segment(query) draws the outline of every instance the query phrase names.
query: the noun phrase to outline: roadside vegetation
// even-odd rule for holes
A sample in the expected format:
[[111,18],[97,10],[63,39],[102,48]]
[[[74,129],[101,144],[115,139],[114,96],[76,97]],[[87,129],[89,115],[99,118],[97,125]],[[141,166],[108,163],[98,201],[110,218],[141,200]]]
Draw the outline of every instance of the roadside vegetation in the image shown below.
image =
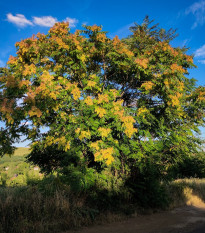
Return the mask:
[[[69,230],[79,229],[80,227],[122,220],[137,214],[149,213],[162,210],[168,210],[177,207],[198,202],[199,203],[205,203],[205,179],[191,178],[194,172],[194,177],[202,177],[201,171],[205,170],[205,163],[201,164],[202,157],[197,164],[196,158],[190,158],[189,162],[183,164],[183,170],[177,175],[182,176],[184,170],[186,170],[186,176],[190,178],[177,179],[172,181],[160,183],[154,183],[149,175],[147,182],[143,184],[141,179],[141,186],[137,183],[134,191],[129,187],[122,189],[122,181],[117,180],[111,175],[108,181],[103,175],[96,177],[91,186],[86,186],[86,180],[79,181],[80,177],[75,177],[68,179],[62,176],[56,174],[44,176],[38,170],[34,171],[34,167],[25,161],[28,153],[28,149],[21,148],[16,151],[13,157],[5,157],[1,162],[1,167],[10,167],[10,172],[0,186],[0,232],[15,233],[13,232],[46,233],[61,232]],[[9,174],[18,174],[25,178],[19,182],[18,176],[13,178],[12,183]],[[181,169],[182,165],[181,162],[177,169]],[[1,176],[5,173],[1,171]]]

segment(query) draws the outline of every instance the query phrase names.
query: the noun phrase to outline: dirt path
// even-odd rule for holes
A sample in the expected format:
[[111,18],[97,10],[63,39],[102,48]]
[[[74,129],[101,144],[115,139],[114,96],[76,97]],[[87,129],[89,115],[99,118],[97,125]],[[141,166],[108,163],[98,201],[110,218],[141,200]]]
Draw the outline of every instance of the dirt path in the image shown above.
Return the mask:
[[[97,225],[76,231],[71,231],[77,233],[205,233],[205,203],[201,201],[198,197],[193,195],[191,199],[185,207],[177,208],[171,211],[167,211],[153,214],[149,215],[144,215],[136,216],[125,221],[121,222],[117,222],[109,224],[103,225]],[[71,232],[66,233],[72,233]]]

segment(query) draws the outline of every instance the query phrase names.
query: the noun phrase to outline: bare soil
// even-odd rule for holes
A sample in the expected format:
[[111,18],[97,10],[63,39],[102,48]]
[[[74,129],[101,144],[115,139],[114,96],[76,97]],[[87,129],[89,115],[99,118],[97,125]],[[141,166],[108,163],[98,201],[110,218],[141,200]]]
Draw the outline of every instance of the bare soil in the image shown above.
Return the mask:
[[129,219],[119,222],[115,222],[108,224],[101,225],[97,225],[89,227],[74,231],[70,231],[66,233],[72,233],[70,232],[77,233],[205,233],[205,204],[199,197],[192,195],[192,196],[187,203],[186,206],[176,208],[170,211],[165,211],[147,215],[136,215]]

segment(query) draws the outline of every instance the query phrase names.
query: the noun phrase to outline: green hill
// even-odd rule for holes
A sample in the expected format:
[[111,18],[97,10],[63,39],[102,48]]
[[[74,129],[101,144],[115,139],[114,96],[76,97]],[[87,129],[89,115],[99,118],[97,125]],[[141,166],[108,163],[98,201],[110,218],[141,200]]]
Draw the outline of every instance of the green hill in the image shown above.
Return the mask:
[[13,155],[9,156],[10,155],[5,155],[1,158],[0,159],[0,185],[6,186],[21,185],[25,185],[29,182],[31,182],[35,180],[39,180],[42,175],[42,174],[39,173],[39,168],[32,165],[26,162],[26,158],[25,157],[29,152],[29,148],[20,147],[15,150],[15,151]]

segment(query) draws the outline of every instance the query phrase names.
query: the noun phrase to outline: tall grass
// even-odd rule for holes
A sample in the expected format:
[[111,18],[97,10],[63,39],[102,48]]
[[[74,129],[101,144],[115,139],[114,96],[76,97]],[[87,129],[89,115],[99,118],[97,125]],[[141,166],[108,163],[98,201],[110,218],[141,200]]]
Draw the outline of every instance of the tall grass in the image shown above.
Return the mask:
[[[81,192],[75,193],[71,191],[69,187],[59,182],[57,178],[51,177],[46,181],[44,181],[35,186],[0,187],[0,233],[55,233],[90,225],[97,222],[106,222],[114,221],[126,218],[126,213],[129,216],[136,211],[139,213],[140,209],[129,200],[125,198],[123,199],[121,194],[111,193],[101,190],[90,190],[87,192]],[[172,208],[184,205],[190,202],[195,195],[201,202],[205,201],[205,179],[184,179],[172,182],[167,185],[166,194],[170,199],[170,204],[167,208]],[[133,208],[133,212],[129,210]]]
[[196,205],[200,204],[204,209],[205,205],[205,179],[193,178],[189,179],[179,179],[172,182],[167,185],[167,195],[169,196],[170,200],[170,206],[168,207],[172,208],[185,205]]
[[0,233],[55,233],[90,225],[94,222],[105,222],[125,218],[129,211],[128,211],[127,203],[123,202],[119,194],[107,192],[104,190],[96,190],[93,189],[81,192],[74,192],[70,190],[70,186],[61,183],[57,177],[50,177],[39,182],[38,185],[33,186],[0,187]]
[[16,187],[10,188],[1,188],[0,191],[0,232],[3,233],[38,233],[42,232],[43,233],[58,232],[81,226],[85,226],[89,224],[93,221],[92,212],[89,208],[84,205],[84,196],[76,196],[72,195],[68,192],[56,191],[51,195],[45,195],[39,191],[36,187]]

